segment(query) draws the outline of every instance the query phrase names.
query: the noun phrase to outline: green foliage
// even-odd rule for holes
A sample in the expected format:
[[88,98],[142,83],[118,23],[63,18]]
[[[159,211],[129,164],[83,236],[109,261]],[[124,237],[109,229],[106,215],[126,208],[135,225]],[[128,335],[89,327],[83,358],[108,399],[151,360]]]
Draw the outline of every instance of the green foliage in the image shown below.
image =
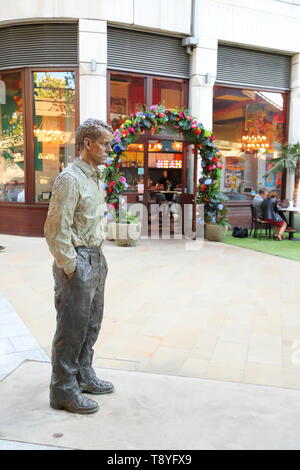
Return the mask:
[[272,159],[269,161],[275,164],[264,176],[265,177],[275,173],[280,172],[284,170],[289,170],[293,172],[296,171],[297,165],[300,165],[300,143],[295,143],[297,144],[292,144],[282,145],[280,149],[282,151],[282,155],[278,157]]
[[216,207],[225,199],[220,193],[220,182],[222,166],[220,160],[220,154],[215,144],[215,138],[209,130],[204,129],[203,125],[192,117],[187,109],[168,109],[161,105],[153,105],[148,109],[142,105],[137,113],[130,115],[120,127],[114,133],[114,139],[112,143],[113,150],[107,163],[103,173],[104,180],[107,186],[107,202],[113,205],[118,216],[119,207],[118,198],[120,193],[126,189],[126,184],[120,183],[120,172],[121,158],[128,145],[136,141],[141,132],[152,129],[152,132],[159,133],[163,127],[168,127],[182,135],[187,143],[193,144],[202,157],[203,177],[197,193],[197,202],[205,205],[205,215],[206,219],[216,219],[221,225],[226,223],[225,211],[221,212],[222,209]]
[[64,78],[58,78],[53,76],[51,72],[46,72],[40,78],[38,72],[34,72],[34,91],[35,99],[41,98],[42,99],[48,99],[51,103],[52,101],[51,110],[65,116],[73,117],[75,112],[75,90],[73,77],[67,73]]
[[130,213],[126,211],[125,213],[117,214],[116,217],[116,222],[119,223],[128,223],[126,224],[134,223],[138,223],[139,221],[139,217]]

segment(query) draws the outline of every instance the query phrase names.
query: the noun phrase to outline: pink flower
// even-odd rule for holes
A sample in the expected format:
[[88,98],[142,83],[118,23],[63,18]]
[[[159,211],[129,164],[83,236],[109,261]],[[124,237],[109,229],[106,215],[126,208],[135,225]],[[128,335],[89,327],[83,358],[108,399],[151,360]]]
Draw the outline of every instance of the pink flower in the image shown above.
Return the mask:
[[128,129],[130,133],[134,134],[135,132],[135,130],[131,125]]
[[119,180],[122,184],[125,184],[126,182],[126,178],[122,176]]
[[198,127],[198,124],[194,122],[193,124],[192,122],[191,128],[195,129],[196,128]]
[[180,112],[179,115],[180,118],[185,118],[185,114],[182,112]]

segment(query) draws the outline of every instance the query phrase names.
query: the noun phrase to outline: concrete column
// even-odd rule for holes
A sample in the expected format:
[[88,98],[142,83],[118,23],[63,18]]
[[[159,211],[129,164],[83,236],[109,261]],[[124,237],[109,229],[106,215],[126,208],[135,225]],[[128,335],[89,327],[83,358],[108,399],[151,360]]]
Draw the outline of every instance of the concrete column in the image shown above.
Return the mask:
[[[190,102],[189,106],[192,116],[196,118],[207,130],[212,130],[213,126],[213,89],[216,78],[217,70],[217,54],[218,44],[217,39],[211,38],[200,37],[199,38],[199,46],[193,50],[191,58],[190,96]],[[201,175],[202,171],[200,158],[198,164],[198,179]]]
[[[293,144],[300,142],[300,128],[299,124],[300,120],[300,54],[295,54],[292,58],[291,83],[290,106],[289,121],[288,138],[288,143]],[[289,172],[287,176],[287,185],[286,196],[290,201],[293,197],[294,185],[294,173]],[[298,192],[298,196],[297,207],[300,206],[300,192]]]
[[205,128],[212,130],[213,124],[213,89],[217,73],[217,56],[218,44],[217,39],[199,36],[199,46],[195,48],[191,57],[190,97],[190,104],[191,114],[204,125]]
[[[91,118],[95,118],[107,121],[107,25],[106,21],[98,20],[94,20],[80,19],[79,24],[79,50],[80,72],[80,121],[82,122],[86,119]],[[92,72],[92,60],[96,60],[96,70]]]

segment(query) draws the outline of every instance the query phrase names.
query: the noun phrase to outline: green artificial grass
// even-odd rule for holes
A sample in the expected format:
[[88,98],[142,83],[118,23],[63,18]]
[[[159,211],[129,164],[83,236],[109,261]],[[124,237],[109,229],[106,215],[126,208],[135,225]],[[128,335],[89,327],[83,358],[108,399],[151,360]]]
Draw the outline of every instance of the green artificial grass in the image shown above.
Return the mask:
[[[224,243],[241,247],[265,253],[290,259],[297,261],[300,261],[300,241],[291,241],[287,239],[286,240],[278,241],[264,237],[261,238],[261,239],[248,236],[248,238],[236,238],[232,236],[232,231],[228,231],[228,232],[223,242]],[[295,238],[300,238],[300,232],[294,234]],[[288,233],[286,232],[283,236],[288,237]]]

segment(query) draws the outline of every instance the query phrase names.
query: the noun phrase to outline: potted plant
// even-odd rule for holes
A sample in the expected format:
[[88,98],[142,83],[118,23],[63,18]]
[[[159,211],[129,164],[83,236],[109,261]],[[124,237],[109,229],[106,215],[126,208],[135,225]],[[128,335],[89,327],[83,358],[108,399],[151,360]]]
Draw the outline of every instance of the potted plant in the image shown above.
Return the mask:
[[129,212],[125,211],[125,213],[120,215],[119,213],[116,217],[116,220],[114,224],[112,224],[112,233],[117,245],[124,247],[135,246],[139,237],[140,239],[142,225],[138,216],[133,215]]
[[280,149],[283,155],[272,159],[268,161],[274,165],[263,177],[267,177],[273,174],[287,170],[294,176],[294,182],[293,199],[297,207],[300,202],[299,186],[300,176],[300,144],[298,141],[296,144],[292,144],[282,145]]
[[[224,194],[220,192],[220,182],[221,176],[220,167],[212,168],[212,166],[208,165],[204,162],[202,165],[203,170],[203,174],[199,181],[200,182],[196,199],[197,204],[204,204],[204,220],[205,224],[204,229],[204,236],[207,240],[220,242],[224,239],[227,233],[229,225],[227,215],[228,210],[222,203],[228,200],[228,197]],[[212,174],[207,172],[212,170]]]
[[221,242],[225,237],[227,233],[229,225],[227,215],[228,210],[223,204],[219,203],[209,203],[207,206],[205,215],[204,220],[205,218],[205,238],[210,241]]

